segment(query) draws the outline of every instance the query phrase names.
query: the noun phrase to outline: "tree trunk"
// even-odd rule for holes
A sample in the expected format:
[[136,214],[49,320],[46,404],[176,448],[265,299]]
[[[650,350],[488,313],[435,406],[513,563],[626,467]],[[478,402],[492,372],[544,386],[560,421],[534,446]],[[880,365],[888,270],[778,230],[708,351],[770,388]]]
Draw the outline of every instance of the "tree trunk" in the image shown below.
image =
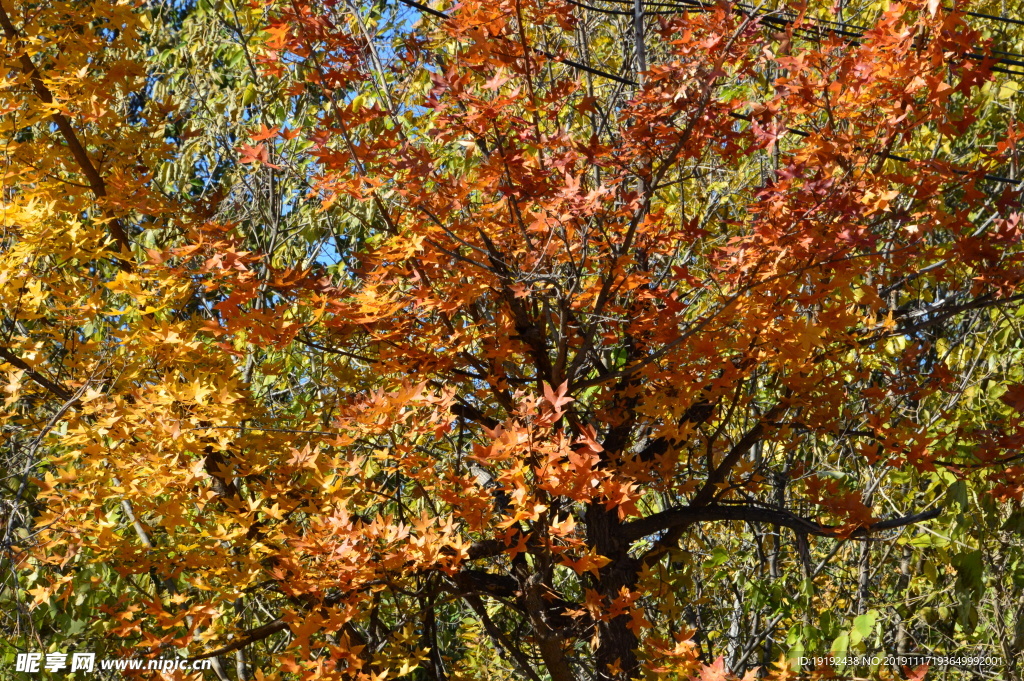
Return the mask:
[[[641,565],[640,561],[627,555],[627,545],[616,536],[616,531],[621,523],[617,509],[606,510],[602,504],[594,504],[587,511],[587,524],[589,541],[599,553],[612,561],[601,569],[597,587],[599,592],[609,604],[619,597],[623,589],[630,591],[635,588]],[[596,678],[600,681],[624,681],[639,677],[639,666],[637,656],[638,638],[628,626],[632,618],[625,613],[609,621],[602,621],[597,624],[598,647],[595,652]]]

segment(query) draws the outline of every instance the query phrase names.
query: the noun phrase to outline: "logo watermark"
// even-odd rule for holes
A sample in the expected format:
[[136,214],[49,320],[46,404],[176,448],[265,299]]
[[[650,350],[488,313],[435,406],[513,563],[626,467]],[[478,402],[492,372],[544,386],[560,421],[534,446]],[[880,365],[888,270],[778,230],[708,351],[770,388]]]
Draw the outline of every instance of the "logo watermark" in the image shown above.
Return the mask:
[[95,653],[55,653],[17,653],[15,671],[30,673],[66,671],[93,672],[99,670],[120,670],[192,671],[212,669],[212,659],[190,660],[179,658],[110,658],[97,660]]

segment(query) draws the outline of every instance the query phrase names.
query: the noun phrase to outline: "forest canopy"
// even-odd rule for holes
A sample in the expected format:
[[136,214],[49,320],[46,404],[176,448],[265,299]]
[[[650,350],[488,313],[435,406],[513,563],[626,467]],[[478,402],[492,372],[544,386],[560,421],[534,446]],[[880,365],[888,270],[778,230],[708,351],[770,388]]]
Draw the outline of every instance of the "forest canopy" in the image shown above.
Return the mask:
[[101,658],[211,660],[210,669],[122,672],[144,678],[235,680],[569,681],[815,679],[1024,680],[1024,310],[1018,93],[1024,74],[1024,24],[1000,2],[899,1],[449,0],[5,0],[1,7],[0,456],[0,678],[24,678],[26,654],[90,652]]

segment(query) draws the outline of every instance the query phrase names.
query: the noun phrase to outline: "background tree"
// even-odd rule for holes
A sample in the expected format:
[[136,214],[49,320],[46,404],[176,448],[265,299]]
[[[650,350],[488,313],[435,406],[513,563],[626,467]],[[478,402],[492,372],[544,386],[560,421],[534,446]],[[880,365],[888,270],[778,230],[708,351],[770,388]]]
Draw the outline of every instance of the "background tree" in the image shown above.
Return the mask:
[[3,262],[9,477],[4,598],[31,597],[7,624],[14,644],[113,649],[123,640],[155,656],[169,647],[217,659],[216,676],[380,678],[723,678],[801,651],[998,652],[1003,663],[980,670],[1001,679],[1017,674],[1022,634],[1007,606],[1020,600],[1020,523],[1011,503],[1020,500],[1019,226],[1012,80],[1012,55],[990,50],[981,32],[935,3],[840,7],[836,23],[814,8],[602,3],[597,6],[516,0],[443,6],[352,3],[127,7],[73,3],[5,9],[7,177]]

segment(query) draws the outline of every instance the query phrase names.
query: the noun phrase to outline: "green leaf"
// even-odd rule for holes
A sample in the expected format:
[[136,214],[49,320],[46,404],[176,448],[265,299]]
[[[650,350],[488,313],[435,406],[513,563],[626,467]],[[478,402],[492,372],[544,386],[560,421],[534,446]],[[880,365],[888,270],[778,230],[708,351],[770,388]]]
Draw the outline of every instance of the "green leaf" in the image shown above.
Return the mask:
[[724,564],[729,558],[729,554],[723,547],[714,547],[711,558],[704,562],[704,567],[709,569]]
[[850,634],[850,644],[856,645],[862,642],[870,636],[875,625],[878,615],[878,610],[871,610],[859,616],[854,619],[852,628]]
[[256,88],[254,84],[250,83],[246,87],[243,93],[242,100],[243,106],[247,106],[255,101],[257,94]]
[[984,573],[983,556],[979,549],[954,555],[951,561],[957,573],[957,591],[972,594],[976,597],[981,596],[984,591],[984,584],[983,577]]

